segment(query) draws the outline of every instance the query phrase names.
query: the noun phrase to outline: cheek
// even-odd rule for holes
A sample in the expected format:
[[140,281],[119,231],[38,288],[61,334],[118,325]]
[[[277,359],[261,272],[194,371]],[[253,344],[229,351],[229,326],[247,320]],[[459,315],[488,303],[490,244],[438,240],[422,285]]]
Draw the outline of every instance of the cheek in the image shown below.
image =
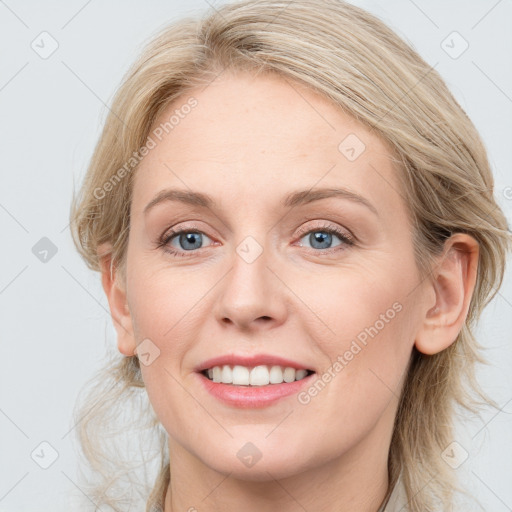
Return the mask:
[[215,276],[204,272],[200,274],[189,269],[172,269],[160,263],[156,266],[154,262],[142,260],[132,267],[132,271],[129,277],[129,306],[135,330],[139,339],[147,337],[153,340],[161,350],[167,350],[172,346],[173,350],[180,347],[181,334],[186,332],[189,337],[193,334],[197,313],[201,308],[201,302],[215,284]]
[[140,365],[148,396],[157,415],[169,432],[176,428],[176,418],[182,418],[184,408],[190,408],[190,397],[182,386],[187,386],[186,378],[191,369],[186,366],[187,356],[191,348],[201,335],[201,329],[204,323],[205,304],[208,300],[208,290],[212,289],[218,280],[218,276],[211,273],[195,273],[186,269],[175,270],[140,259],[132,265],[128,275],[129,305],[137,343],[150,341],[154,357],[148,366],[142,361]]
[[400,394],[400,387],[410,356],[414,342],[418,302],[412,291],[417,283],[416,267],[412,259],[404,259],[397,261],[376,261],[358,268],[337,270],[329,277],[303,283],[298,293],[302,297],[307,297],[307,305],[316,315],[308,315],[311,321],[304,321],[303,326],[324,356],[325,364],[319,377],[318,389],[312,389],[303,396],[303,403],[311,403],[314,414],[329,415],[333,425],[343,423],[349,416],[352,424],[358,418],[364,423],[381,414],[393,396]]
[[[296,277],[292,280],[295,290],[307,309],[301,317],[303,322],[307,322],[307,329],[314,333],[313,325],[317,326],[316,340],[322,347],[324,352],[332,356],[337,355],[350,348],[350,341],[357,340],[362,346],[370,347],[369,341],[377,337],[383,341],[399,340],[403,338],[397,335],[404,310],[410,301],[409,293],[414,287],[414,274],[399,266],[386,268],[380,261],[356,268],[340,268],[331,273],[302,281]],[[397,267],[401,269],[401,273],[397,273]]]

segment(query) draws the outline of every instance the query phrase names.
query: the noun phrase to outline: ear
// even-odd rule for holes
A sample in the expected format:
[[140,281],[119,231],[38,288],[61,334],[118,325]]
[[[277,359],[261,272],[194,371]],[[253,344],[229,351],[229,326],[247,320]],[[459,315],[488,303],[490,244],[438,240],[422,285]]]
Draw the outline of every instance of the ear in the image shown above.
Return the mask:
[[479,244],[474,238],[466,234],[458,233],[447,239],[443,252],[433,270],[430,284],[433,298],[424,316],[422,327],[416,336],[415,345],[420,352],[428,355],[432,355],[441,351],[454,343],[465,322],[476,281],[479,255]]
[[108,300],[111,314],[117,334],[117,342],[119,351],[126,356],[134,356],[136,345],[131,316],[128,306],[124,278],[113,263],[112,256],[112,248],[111,244],[102,244],[98,249],[98,255],[100,260],[100,264],[102,285]]

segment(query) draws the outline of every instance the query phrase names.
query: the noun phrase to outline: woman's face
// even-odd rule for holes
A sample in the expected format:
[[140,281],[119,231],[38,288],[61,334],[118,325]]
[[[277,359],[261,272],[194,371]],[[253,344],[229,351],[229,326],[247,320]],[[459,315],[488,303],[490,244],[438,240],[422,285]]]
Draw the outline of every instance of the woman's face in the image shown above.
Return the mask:
[[148,153],[137,170],[134,183],[126,273],[126,296],[134,332],[133,341],[120,341],[120,349],[127,354],[137,349],[149,398],[170,439],[170,449],[175,458],[245,479],[283,478],[325,464],[375,459],[386,460],[398,397],[411,352],[426,306],[425,291],[414,261],[411,226],[388,147],[377,136],[319,96],[299,85],[268,75],[253,76],[225,72],[205,89],[195,89],[173,103],[154,124]]

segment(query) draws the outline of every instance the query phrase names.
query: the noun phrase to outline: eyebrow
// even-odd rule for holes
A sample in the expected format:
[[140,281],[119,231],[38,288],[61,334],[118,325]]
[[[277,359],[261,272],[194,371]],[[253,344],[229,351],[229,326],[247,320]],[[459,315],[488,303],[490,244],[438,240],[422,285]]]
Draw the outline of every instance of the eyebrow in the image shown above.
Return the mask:
[[[321,189],[300,190],[291,193],[284,197],[283,206],[288,207],[294,207],[310,203],[319,200],[334,197],[339,197],[345,199],[364,205],[377,216],[379,215],[375,207],[364,197],[350,190],[342,188],[319,188]],[[217,204],[213,198],[207,194],[192,191],[173,189],[165,189],[160,192],[148,203],[144,209],[144,214],[146,214],[155,206],[163,202],[171,201],[175,201],[205,208],[215,208]]]

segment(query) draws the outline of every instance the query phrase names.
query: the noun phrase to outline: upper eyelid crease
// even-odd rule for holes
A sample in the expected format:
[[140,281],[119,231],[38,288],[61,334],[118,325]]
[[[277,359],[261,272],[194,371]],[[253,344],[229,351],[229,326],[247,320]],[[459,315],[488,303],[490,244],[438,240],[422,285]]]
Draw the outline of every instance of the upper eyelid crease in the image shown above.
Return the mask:
[[[315,189],[296,191],[289,194],[284,198],[283,206],[291,208],[323,199],[333,197],[340,197],[365,206],[373,213],[379,217],[378,210],[365,198],[352,191],[342,188],[322,188],[320,189]],[[165,189],[160,192],[148,203],[144,209],[144,214],[146,214],[155,206],[160,203],[167,201],[176,201],[195,206],[211,209],[216,208],[217,204],[213,198],[207,194],[185,190],[169,189]]]

